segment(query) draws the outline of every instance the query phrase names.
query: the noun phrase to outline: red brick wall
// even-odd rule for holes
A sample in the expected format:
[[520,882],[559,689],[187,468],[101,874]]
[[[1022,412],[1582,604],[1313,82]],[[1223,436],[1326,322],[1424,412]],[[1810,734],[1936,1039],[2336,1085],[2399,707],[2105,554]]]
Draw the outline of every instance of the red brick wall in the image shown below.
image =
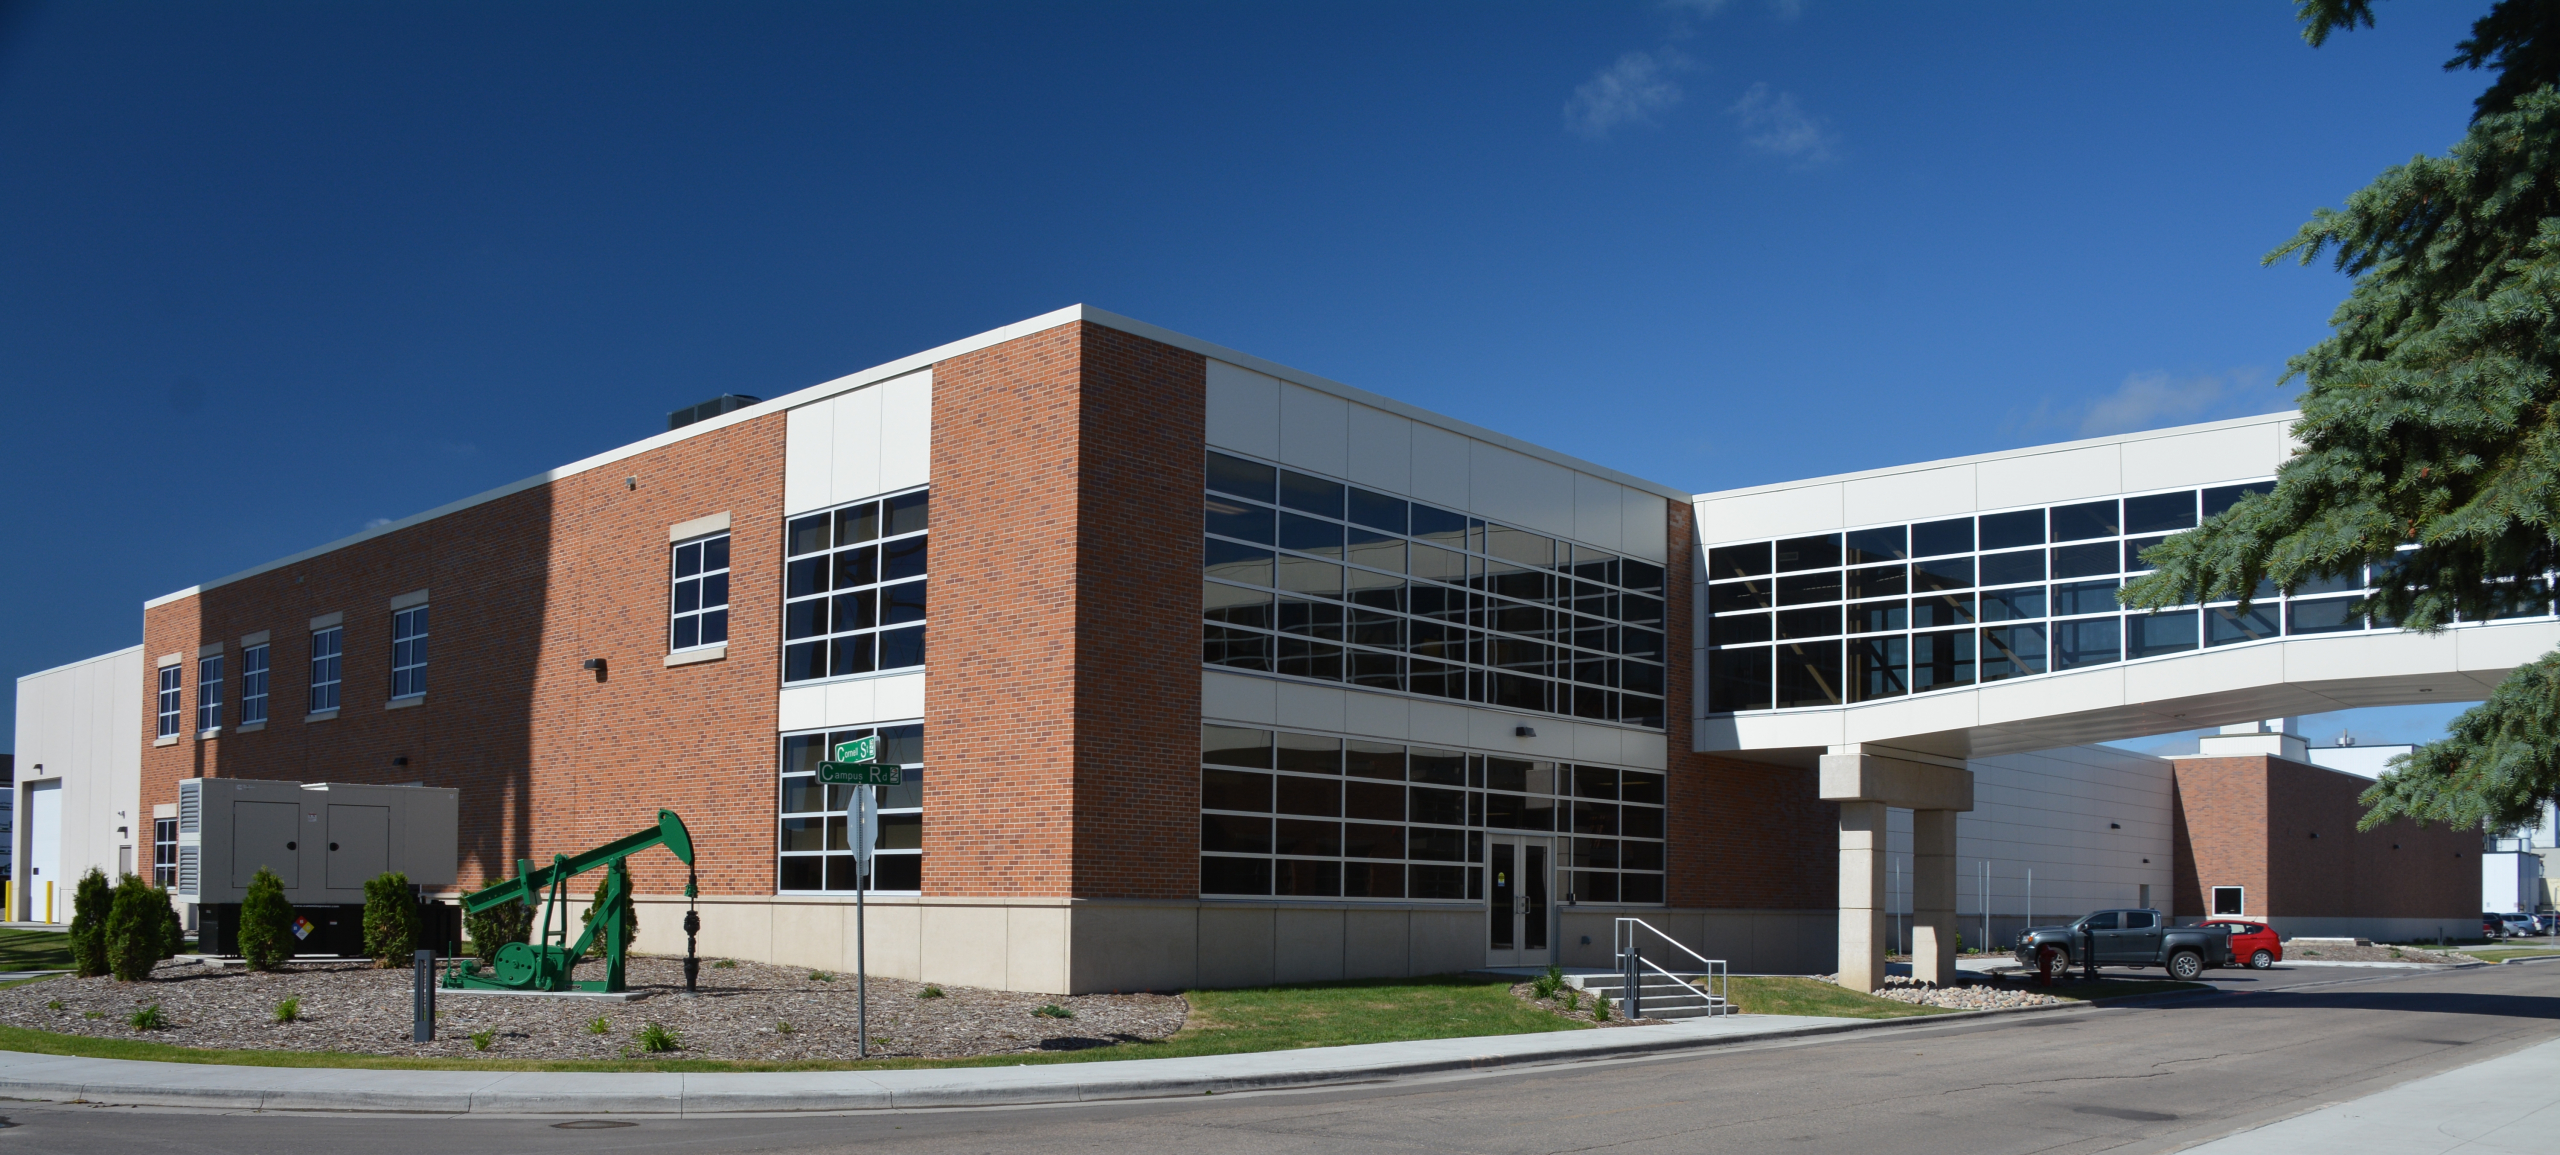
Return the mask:
[[949,359],[935,367],[934,609],[926,706],[927,749],[925,890],[930,894],[1114,897],[1196,896],[1199,499],[1202,484],[1206,362],[1197,355],[1080,322]]
[[1671,907],[1813,910],[1837,908],[1837,806],[1820,799],[1814,770],[1693,752],[1693,640],[1694,512],[1686,502],[1671,502],[1668,510],[1667,625],[1672,657],[1668,672],[1668,900]]
[[[775,718],[784,416],[775,414],[713,431],[148,610],[145,654],[185,653],[189,724],[196,700],[195,654],[200,643],[226,643],[226,733],[143,750],[142,804],[175,802],[177,780],[194,775],[459,787],[461,878],[465,887],[506,875],[513,860],[584,848],[650,825],[659,806],[678,810],[692,830],[707,893],[770,893],[773,883]],[[727,658],[667,669],[668,526],[723,510],[732,513],[733,603]],[[421,588],[430,590],[430,661],[424,705],[389,711],[390,598]],[[335,610],[345,614],[340,716],[306,722],[309,619]],[[241,635],[271,631],[270,719],[263,732],[237,733]],[[681,888],[683,869],[655,851],[633,860],[640,889],[662,894]],[[606,683],[580,667],[589,656],[609,660]]]
[[2371,783],[2354,775],[2264,755],[2176,760],[2174,914],[2201,917],[2210,911],[2209,888],[2218,885],[2246,885],[2248,914],[2264,917],[2465,918],[2478,904],[2478,834],[2399,820],[2360,834],[2354,827],[2366,809],[2356,799]]

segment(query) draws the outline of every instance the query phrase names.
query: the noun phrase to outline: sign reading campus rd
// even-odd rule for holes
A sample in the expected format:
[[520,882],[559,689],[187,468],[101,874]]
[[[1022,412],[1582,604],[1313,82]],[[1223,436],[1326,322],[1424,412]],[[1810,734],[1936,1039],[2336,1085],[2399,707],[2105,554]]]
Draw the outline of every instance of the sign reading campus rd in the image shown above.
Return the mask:
[[898,786],[903,784],[902,770],[899,766],[862,762],[827,761],[819,763],[818,778],[821,783],[836,785]]

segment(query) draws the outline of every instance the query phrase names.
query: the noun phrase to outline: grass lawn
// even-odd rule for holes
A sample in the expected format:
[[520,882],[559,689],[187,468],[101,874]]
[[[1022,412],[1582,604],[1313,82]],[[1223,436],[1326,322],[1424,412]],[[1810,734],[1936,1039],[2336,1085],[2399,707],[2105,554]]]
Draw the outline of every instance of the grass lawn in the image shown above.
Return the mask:
[[2499,962],[2514,958],[2551,957],[2560,956],[2560,950],[2540,948],[2483,949],[2477,948],[2464,949],[2461,953],[2485,962]]
[[1814,979],[1789,977],[1736,977],[1729,980],[1730,998],[1746,1014],[1761,1014],[1876,1019],[1919,1016],[1949,1013],[1948,1009],[1915,1005],[1878,997]]
[[71,964],[67,932],[17,929],[0,929],[0,971],[68,969]]
[[137,1039],[102,1039],[0,1026],[0,1050],[85,1057],[284,1067],[682,1072],[947,1068],[1201,1056],[1409,1040],[1591,1029],[1528,1005],[1509,994],[1510,980],[1460,976],[1435,976],[1421,979],[1365,980],[1187,993],[1192,1010],[1182,1030],[1162,1041],[1124,1043],[1069,1052],[991,1056],[972,1059],[896,1059],[855,1062],[765,1063],[685,1059],[588,1062],[493,1059],[410,1058],[329,1053],[184,1048]]

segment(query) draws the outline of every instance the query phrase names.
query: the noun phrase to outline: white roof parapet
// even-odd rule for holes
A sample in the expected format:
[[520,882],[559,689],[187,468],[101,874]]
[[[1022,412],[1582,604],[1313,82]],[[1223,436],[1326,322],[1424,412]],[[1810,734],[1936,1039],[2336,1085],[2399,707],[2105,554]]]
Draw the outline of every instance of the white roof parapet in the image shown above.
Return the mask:
[[669,431],[232,574],[146,600],[145,610],[321,555],[561,479],[610,465],[641,453],[744,421],[802,406],[931,366],[938,362],[1080,320],[1194,352],[1439,427],[1675,501],[1689,502],[1691,494],[1335,381],[1087,305],[1077,304],[990,330]]

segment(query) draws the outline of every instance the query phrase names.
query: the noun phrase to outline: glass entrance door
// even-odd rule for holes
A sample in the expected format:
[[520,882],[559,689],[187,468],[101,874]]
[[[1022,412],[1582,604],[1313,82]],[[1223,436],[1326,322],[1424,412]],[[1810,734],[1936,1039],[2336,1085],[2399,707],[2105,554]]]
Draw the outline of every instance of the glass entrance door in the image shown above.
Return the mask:
[[1551,839],[1496,834],[1487,838],[1488,956],[1487,966],[1546,965],[1554,960],[1549,926],[1552,871]]

